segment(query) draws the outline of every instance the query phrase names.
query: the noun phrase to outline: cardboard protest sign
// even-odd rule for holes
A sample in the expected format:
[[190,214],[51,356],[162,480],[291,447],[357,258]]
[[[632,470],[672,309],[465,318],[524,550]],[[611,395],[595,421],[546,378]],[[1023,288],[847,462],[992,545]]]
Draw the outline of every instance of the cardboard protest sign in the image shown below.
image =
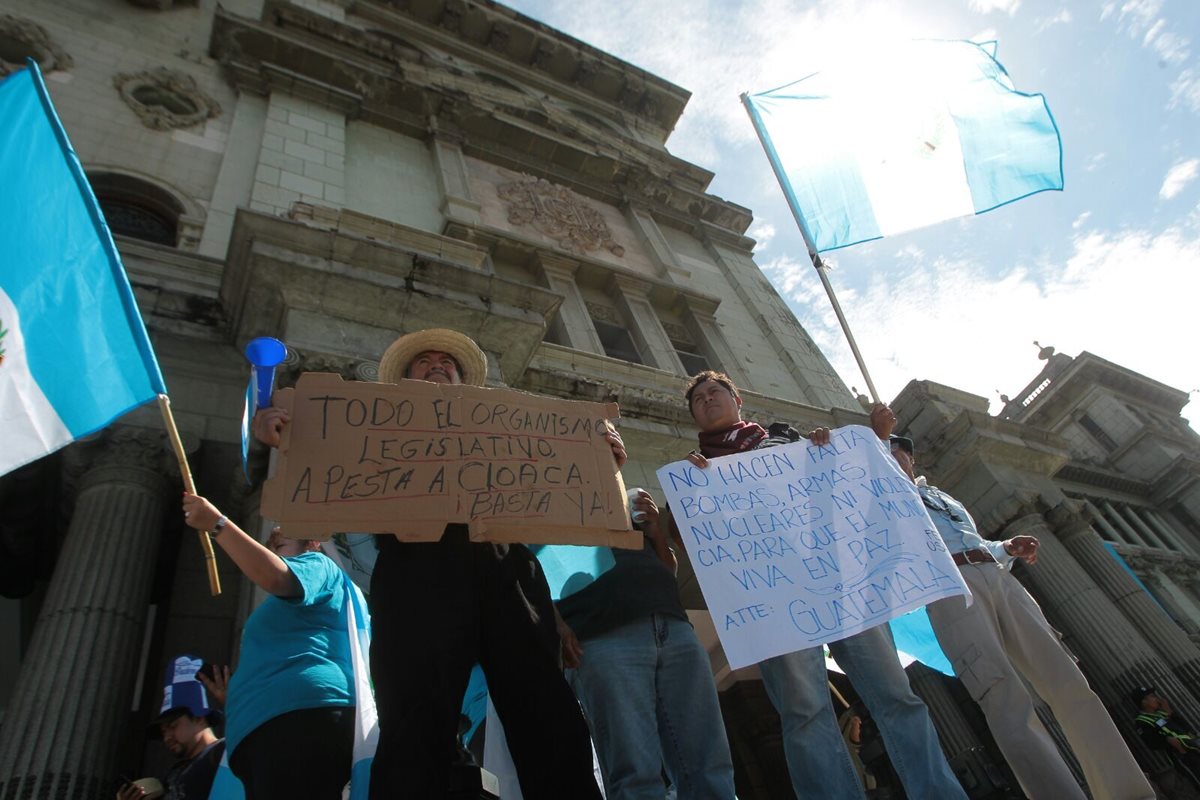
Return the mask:
[[969,593],[913,485],[872,430],[858,425],[833,430],[829,445],[819,447],[802,442],[712,459],[705,470],[683,460],[663,467],[657,473],[690,558],[731,668],[740,668],[766,658],[841,639],[946,596]]
[[641,533],[631,532],[623,483],[604,435],[609,420],[619,417],[617,406],[535,396],[511,390],[404,380],[396,384],[348,382],[333,374],[304,373],[294,389],[277,392],[275,403],[291,412],[291,423],[284,427],[276,471],[263,487],[262,515],[279,523],[286,536],[325,539],[335,532],[391,533],[415,541],[438,540],[448,522],[466,523],[473,540],[641,547]]

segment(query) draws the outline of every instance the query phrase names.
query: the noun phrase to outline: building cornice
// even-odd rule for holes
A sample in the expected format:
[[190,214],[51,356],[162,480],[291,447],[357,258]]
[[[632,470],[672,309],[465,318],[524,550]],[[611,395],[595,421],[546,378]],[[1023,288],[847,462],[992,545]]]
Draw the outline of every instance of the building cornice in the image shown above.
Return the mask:
[[[704,192],[714,174],[631,137],[602,131],[537,95],[497,85],[474,73],[473,62],[456,65],[349,24],[341,23],[299,6],[275,0],[266,4],[263,20],[252,20],[219,8],[215,11],[210,50],[236,88],[260,94],[281,91],[319,103],[351,116],[421,139],[434,135],[451,137],[460,143],[464,153],[509,168],[548,179],[615,206],[633,203],[648,206],[654,215],[675,226],[695,225],[697,219],[738,245],[753,219],[750,210]],[[416,38],[427,25],[401,15],[404,26],[399,33]],[[579,91],[555,84],[546,86],[547,92]],[[597,116],[620,113],[616,107],[597,110]]]

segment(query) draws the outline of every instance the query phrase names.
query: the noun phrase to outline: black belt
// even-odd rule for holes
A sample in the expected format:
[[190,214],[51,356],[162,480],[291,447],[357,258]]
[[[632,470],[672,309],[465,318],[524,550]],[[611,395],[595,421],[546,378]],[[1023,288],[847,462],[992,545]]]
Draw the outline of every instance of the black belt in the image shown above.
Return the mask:
[[989,551],[982,549],[972,549],[953,553],[952,557],[955,563],[960,566],[967,564],[975,564],[998,563]]

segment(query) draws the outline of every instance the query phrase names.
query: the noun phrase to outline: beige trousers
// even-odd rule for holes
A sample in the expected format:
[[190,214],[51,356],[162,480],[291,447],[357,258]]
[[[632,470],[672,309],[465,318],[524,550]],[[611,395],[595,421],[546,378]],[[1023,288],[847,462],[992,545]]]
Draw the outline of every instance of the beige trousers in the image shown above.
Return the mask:
[[1052,709],[1080,763],[1095,800],[1139,800],[1155,798],[1155,794],[1106,711],[1032,597],[1008,571],[993,563],[959,567],[975,601],[968,607],[959,595],[931,603],[927,609],[937,639],[959,678],[984,712],[991,732],[1026,795],[1033,800],[1085,800],[1085,796],[1036,713],[1034,703],[1018,674],[1023,675]]

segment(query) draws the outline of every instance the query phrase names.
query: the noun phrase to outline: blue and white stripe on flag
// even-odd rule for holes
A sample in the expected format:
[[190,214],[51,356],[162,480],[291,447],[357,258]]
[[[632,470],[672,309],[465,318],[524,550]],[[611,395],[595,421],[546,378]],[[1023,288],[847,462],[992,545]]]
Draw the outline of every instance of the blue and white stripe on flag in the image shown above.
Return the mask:
[[0,239],[4,248],[0,282],[0,426],[6,446],[0,451],[0,475],[50,453],[76,439],[99,430],[129,410],[167,392],[115,245],[79,162],[58,119],[35,64],[0,81]]
[[355,681],[355,728],[352,753],[352,763],[349,800],[368,800],[371,768],[377,748],[379,732],[378,717],[369,667],[370,633],[370,619],[364,595],[343,570],[344,585],[349,599],[348,607],[348,630]]
[[954,678],[952,666],[940,646],[933,630],[925,606],[898,617],[889,620],[896,649],[902,665],[906,667],[914,661],[918,661],[928,667]]
[[1003,66],[995,59],[996,42],[919,40],[861,53],[785,86],[744,99],[794,212],[802,218],[817,252],[828,251],[958,217],[981,213],[1035,193],[1063,188],[1061,136],[1043,95],[1017,92]]

